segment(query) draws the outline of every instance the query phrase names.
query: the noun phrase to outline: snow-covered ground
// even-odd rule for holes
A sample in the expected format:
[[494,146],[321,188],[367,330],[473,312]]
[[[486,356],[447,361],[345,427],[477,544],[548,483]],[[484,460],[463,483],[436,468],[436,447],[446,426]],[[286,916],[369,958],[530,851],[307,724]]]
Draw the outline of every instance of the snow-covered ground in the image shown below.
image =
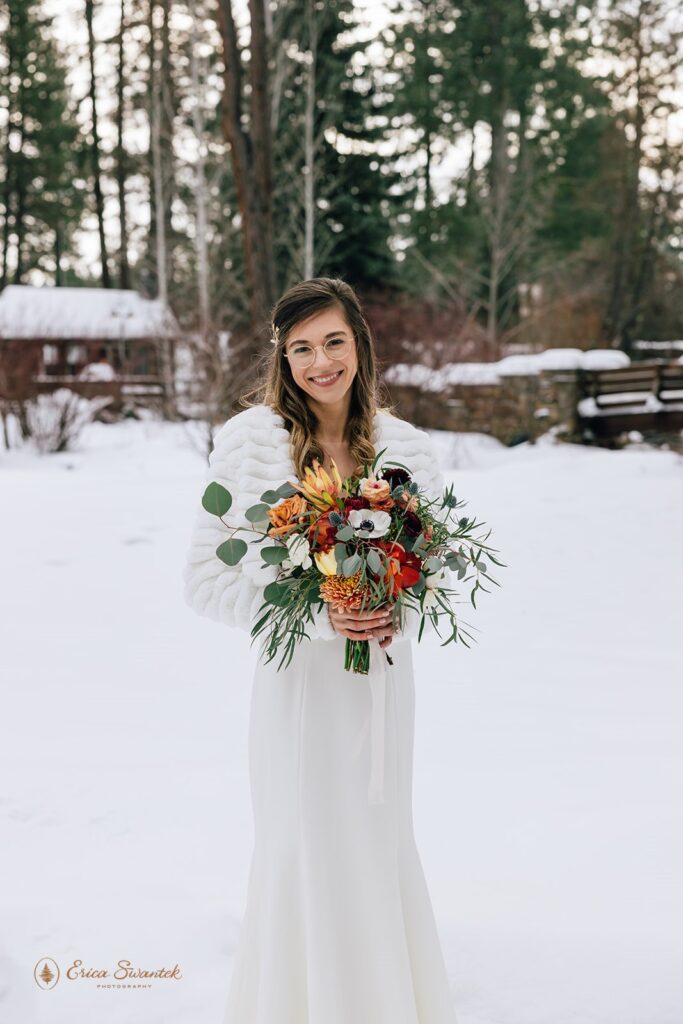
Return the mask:
[[[414,802],[416,834],[446,954],[459,1024],[680,1024],[683,1020],[683,783],[681,622],[683,457],[642,447],[617,452],[541,443],[506,449],[490,438],[434,434],[457,495],[495,530],[491,538],[509,568],[496,570],[503,587],[483,596],[466,619],[480,630],[474,647],[415,645],[417,696]],[[0,452],[2,677],[0,831],[0,1020],[5,1024],[220,1024],[245,896],[252,839],[247,760],[247,727],[253,657],[247,635],[195,615],[183,602],[180,576],[206,466],[182,426],[151,422],[89,427],[77,452],[43,457],[23,451]],[[51,991],[41,991],[31,977],[35,963],[48,955],[64,969],[76,959],[89,969],[112,969],[122,958],[148,970],[180,964],[182,979],[157,981],[148,989],[100,989],[94,979],[61,980]]]

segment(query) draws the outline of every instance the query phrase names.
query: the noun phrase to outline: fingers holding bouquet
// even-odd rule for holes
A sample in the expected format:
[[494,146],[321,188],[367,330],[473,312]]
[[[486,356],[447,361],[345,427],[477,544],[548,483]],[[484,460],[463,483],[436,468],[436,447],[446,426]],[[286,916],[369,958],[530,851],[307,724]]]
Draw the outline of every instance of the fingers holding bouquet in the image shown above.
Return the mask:
[[362,641],[377,638],[381,648],[387,647],[391,642],[394,633],[393,616],[391,611],[386,605],[371,611],[349,610],[340,610],[330,605],[328,609],[330,620],[337,633],[350,640]]

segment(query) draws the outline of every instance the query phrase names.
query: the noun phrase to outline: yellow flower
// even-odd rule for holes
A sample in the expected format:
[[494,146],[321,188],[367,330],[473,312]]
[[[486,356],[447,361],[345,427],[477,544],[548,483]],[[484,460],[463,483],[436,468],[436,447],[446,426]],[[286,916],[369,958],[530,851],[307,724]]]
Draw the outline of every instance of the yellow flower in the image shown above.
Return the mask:
[[303,480],[298,483],[287,481],[316,508],[321,510],[337,505],[337,499],[341,494],[343,483],[334,460],[331,460],[332,475],[330,476],[320,463],[318,459],[314,459],[312,467],[306,467]]
[[313,555],[318,569],[326,576],[332,576],[337,574],[337,565],[334,547],[325,551],[317,552]]

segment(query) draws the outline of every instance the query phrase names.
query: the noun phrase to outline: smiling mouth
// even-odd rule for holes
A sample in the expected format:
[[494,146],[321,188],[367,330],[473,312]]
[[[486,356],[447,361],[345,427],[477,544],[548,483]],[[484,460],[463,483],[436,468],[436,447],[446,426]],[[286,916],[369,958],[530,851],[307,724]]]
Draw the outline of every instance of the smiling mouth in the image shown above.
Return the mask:
[[308,378],[315,383],[322,384],[327,384],[338,378],[343,372],[343,369],[334,373],[322,376],[319,376]]

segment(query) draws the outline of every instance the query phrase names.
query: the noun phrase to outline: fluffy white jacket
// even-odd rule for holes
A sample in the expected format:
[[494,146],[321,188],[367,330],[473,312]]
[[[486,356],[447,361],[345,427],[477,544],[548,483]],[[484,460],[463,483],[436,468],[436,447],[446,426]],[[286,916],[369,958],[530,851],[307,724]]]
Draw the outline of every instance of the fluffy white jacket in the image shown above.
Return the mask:
[[[231,417],[216,433],[204,485],[214,480],[226,487],[234,499],[227,517],[231,524],[249,525],[243,513],[249,506],[258,503],[262,494],[297,476],[289,451],[289,434],[280,415],[265,404],[248,408]],[[216,549],[228,536],[225,527],[218,518],[205,511],[200,501],[183,574],[185,600],[197,613],[250,632],[263,602],[263,588],[277,576],[277,566],[263,566],[259,546],[250,544],[241,562],[231,568],[216,557]],[[373,442],[376,454],[386,447],[382,460],[395,460],[409,469],[414,480],[432,495],[442,494],[444,483],[432,442],[428,434],[408,422],[384,412],[377,412],[374,419]],[[304,626],[311,639],[332,639],[338,635],[330,622],[327,605],[313,611],[314,621]],[[402,638],[417,636],[420,615],[411,610],[406,617]],[[238,534],[248,541],[248,533]],[[425,632],[431,626],[427,617]]]

